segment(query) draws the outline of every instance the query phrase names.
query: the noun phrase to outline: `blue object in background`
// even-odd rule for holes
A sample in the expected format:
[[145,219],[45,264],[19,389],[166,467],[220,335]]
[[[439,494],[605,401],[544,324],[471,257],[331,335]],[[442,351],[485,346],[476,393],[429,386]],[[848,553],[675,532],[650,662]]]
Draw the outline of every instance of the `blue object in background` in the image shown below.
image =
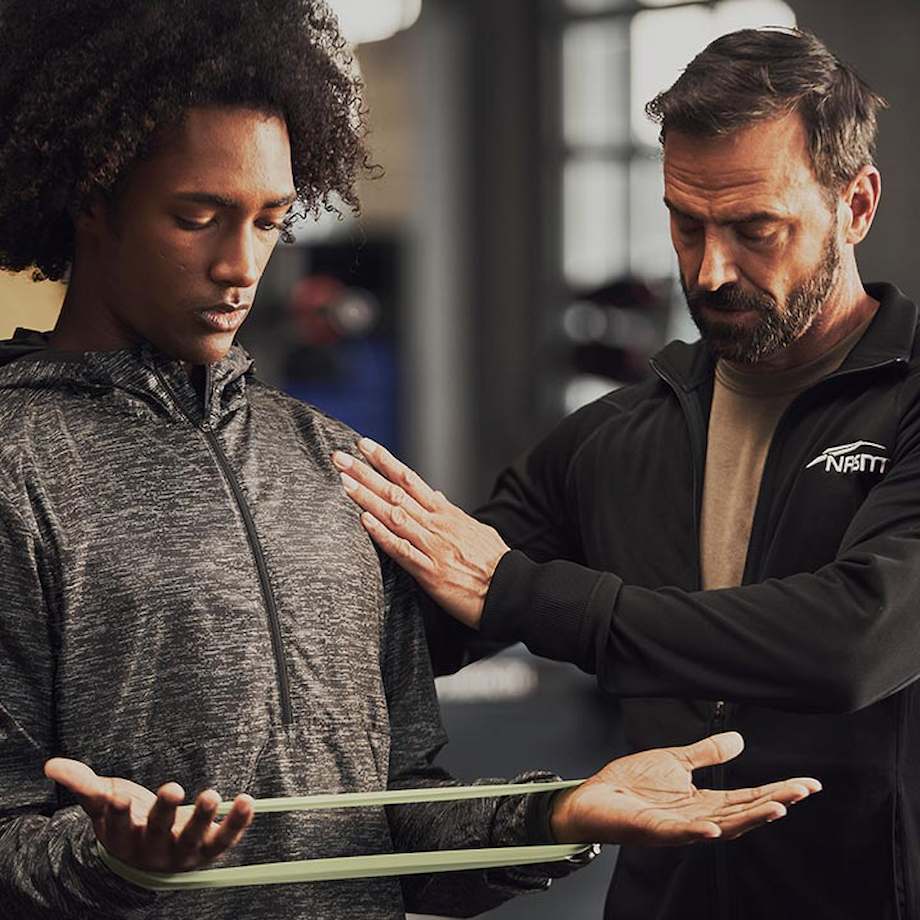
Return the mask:
[[399,453],[398,406],[398,369],[394,342],[381,338],[370,338],[341,342],[329,347],[328,359],[334,362],[334,372],[319,378],[284,381],[284,389],[295,397],[317,407],[327,414],[345,423],[362,435],[372,438],[395,453]]

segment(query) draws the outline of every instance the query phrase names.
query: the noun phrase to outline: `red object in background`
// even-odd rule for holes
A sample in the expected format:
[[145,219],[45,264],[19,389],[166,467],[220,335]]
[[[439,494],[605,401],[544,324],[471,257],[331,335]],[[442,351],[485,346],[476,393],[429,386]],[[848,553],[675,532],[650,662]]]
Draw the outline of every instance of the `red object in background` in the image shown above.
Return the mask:
[[376,324],[380,313],[380,305],[372,293],[362,288],[348,286],[339,279],[329,275],[308,275],[294,286],[287,307],[294,332],[301,344],[316,346],[333,345],[345,339],[357,338],[368,334]]

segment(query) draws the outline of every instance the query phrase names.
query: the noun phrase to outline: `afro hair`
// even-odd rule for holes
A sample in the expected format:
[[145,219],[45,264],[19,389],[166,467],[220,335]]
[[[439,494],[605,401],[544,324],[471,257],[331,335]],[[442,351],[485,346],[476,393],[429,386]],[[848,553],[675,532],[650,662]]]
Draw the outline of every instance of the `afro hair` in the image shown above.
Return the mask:
[[307,0],[0,0],[0,270],[19,271],[32,267],[35,279],[64,278],[73,259],[74,219],[92,196],[112,197],[130,165],[150,151],[152,136],[159,128],[179,123],[191,106],[240,105],[283,116],[291,141],[294,181],[299,203],[285,228],[284,240],[290,241],[289,221],[336,207],[336,199],[357,212],[355,185],[361,173],[371,168],[364,143],[365,119],[360,85],[335,17],[324,3]]

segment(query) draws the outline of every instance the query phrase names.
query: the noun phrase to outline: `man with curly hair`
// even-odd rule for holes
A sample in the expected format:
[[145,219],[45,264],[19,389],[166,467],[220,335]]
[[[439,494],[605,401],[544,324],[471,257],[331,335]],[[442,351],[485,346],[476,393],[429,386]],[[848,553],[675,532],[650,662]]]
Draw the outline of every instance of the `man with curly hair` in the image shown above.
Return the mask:
[[[171,873],[222,859],[227,865],[346,855],[586,840],[676,843],[739,833],[784,814],[784,806],[819,788],[809,779],[731,794],[696,791],[690,772],[737,754],[741,739],[732,734],[614,762],[555,810],[550,794],[341,811],[264,814],[254,821],[252,798],[451,784],[433,760],[444,741],[413,587],[391,562],[379,559],[340,486],[330,455],[354,448],[354,432],[260,382],[233,337],[249,313],[262,271],[294,214],[332,206],[332,195],[354,208],[354,179],[365,166],[359,91],[334,20],[322,4],[295,0],[130,2],[0,2],[0,267],[69,281],[60,319],[51,335],[20,331],[0,351],[0,895],[5,917],[394,918],[411,909],[468,916],[571,871],[573,863],[459,873],[160,895],[124,879],[106,853],[130,868]],[[217,823],[218,790],[240,793],[223,821]]]

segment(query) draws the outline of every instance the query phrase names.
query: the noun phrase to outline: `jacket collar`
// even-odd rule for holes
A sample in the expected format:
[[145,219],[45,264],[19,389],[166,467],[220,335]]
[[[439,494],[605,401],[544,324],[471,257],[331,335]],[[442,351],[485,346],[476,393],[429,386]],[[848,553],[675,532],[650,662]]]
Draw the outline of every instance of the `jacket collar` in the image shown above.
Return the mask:
[[253,361],[242,347],[234,345],[222,360],[207,366],[204,397],[196,391],[184,366],[146,343],[118,351],[74,353],[55,352],[47,350],[48,334],[18,328],[12,340],[0,342],[0,389],[26,387],[36,389],[71,388],[110,392],[137,405],[154,405],[170,414],[184,416],[195,423],[213,423],[238,406],[244,398],[247,379],[252,376]]
[[[906,365],[911,356],[917,331],[918,309],[895,285],[884,283],[865,284],[866,291],[881,304],[867,330],[834,375],[870,369],[883,365],[900,363]],[[675,340],[651,358],[650,364],[657,374],[688,392],[712,381],[715,362],[704,342],[700,341],[690,344]]]

